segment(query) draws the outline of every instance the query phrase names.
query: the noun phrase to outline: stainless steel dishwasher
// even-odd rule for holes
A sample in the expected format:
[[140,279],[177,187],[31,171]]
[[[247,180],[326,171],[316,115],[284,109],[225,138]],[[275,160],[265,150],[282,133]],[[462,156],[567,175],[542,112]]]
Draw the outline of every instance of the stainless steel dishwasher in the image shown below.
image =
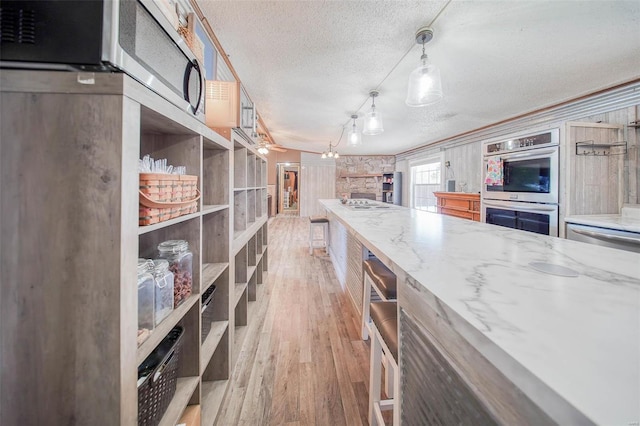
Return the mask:
[[572,240],[625,250],[640,253],[640,233],[610,229],[586,225],[571,223],[566,223],[566,238]]

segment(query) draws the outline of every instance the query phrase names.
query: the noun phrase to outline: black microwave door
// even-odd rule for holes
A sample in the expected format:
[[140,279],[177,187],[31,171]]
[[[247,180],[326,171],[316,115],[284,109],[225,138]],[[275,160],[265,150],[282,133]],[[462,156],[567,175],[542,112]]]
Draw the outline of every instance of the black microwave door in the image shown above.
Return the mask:
[[550,187],[551,159],[548,157],[540,157],[542,158],[515,160],[516,161],[504,161],[503,166],[503,191],[508,192],[535,193],[550,193]]
[[101,66],[103,15],[103,1],[52,0],[42,1],[3,1],[0,6],[0,60],[12,62],[43,63],[55,64]]

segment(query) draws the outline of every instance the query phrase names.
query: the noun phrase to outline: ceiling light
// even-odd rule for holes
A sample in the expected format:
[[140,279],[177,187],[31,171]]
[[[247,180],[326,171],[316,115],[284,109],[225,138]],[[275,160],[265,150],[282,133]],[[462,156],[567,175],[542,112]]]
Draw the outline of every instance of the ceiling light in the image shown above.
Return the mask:
[[440,71],[435,65],[429,64],[425,52],[425,44],[431,40],[433,36],[433,30],[428,27],[421,27],[416,34],[416,43],[422,44],[422,55],[418,67],[413,70],[409,77],[408,90],[406,101],[407,105],[413,107],[421,107],[440,101],[443,96],[440,77]]
[[372,99],[372,104],[371,108],[365,116],[363,129],[362,133],[365,135],[378,135],[384,131],[383,127],[381,114],[376,110],[375,101],[375,97],[379,96],[379,92],[375,90],[371,90],[369,95]]
[[339,155],[337,151],[333,151],[331,142],[330,142],[328,151],[323,152],[321,158],[324,159],[328,158],[332,158],[336,159],[339,158]]
[[269,153],[269,151],[267,147],[263,145],[257,149],[257,150],[259,154],[265,155]]
[[348,133],[347,139],[348,145],[353,146],[357,146],[361,144],[361,136],[358,128],[357,127],[356,120],[359,116],[355,114],[350,116],[353,120],[353,121],[352,125]]

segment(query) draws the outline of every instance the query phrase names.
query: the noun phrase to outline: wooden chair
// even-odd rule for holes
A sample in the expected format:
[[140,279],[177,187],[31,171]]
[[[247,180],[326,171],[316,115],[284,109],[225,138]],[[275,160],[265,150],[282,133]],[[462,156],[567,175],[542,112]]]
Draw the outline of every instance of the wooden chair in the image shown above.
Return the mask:
[[[375,302],[371,304],[372,320],[370,370],[369,405],[369,419],[370,425],[385,425],[382,415],[382,411],[393,410],[393,425],[398,426],[400,422],[400,379],[398,365],[398,352],[399,348],[398,337],[398,308],[396,302]],[[381,386],[382,376],[381,372],[382,362],[386,359],[386,371],[392,370],[392,374],[387,374],[387,381],[391,380],[391,383],[387,383],[387,388],[394,390],[387,393],[387,399],[381,399]]]

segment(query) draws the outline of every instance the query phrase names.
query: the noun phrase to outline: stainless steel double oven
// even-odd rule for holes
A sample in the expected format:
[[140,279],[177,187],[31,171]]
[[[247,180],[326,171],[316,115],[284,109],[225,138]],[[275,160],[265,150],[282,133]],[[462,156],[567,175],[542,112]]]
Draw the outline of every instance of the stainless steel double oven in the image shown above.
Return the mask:
[[488,223],[547,235],[558,236],[559,172],[559,129],[551,129],[536,134],[522,135],[503,141],[484,143],[483,148],[483,175],[481,221]]

